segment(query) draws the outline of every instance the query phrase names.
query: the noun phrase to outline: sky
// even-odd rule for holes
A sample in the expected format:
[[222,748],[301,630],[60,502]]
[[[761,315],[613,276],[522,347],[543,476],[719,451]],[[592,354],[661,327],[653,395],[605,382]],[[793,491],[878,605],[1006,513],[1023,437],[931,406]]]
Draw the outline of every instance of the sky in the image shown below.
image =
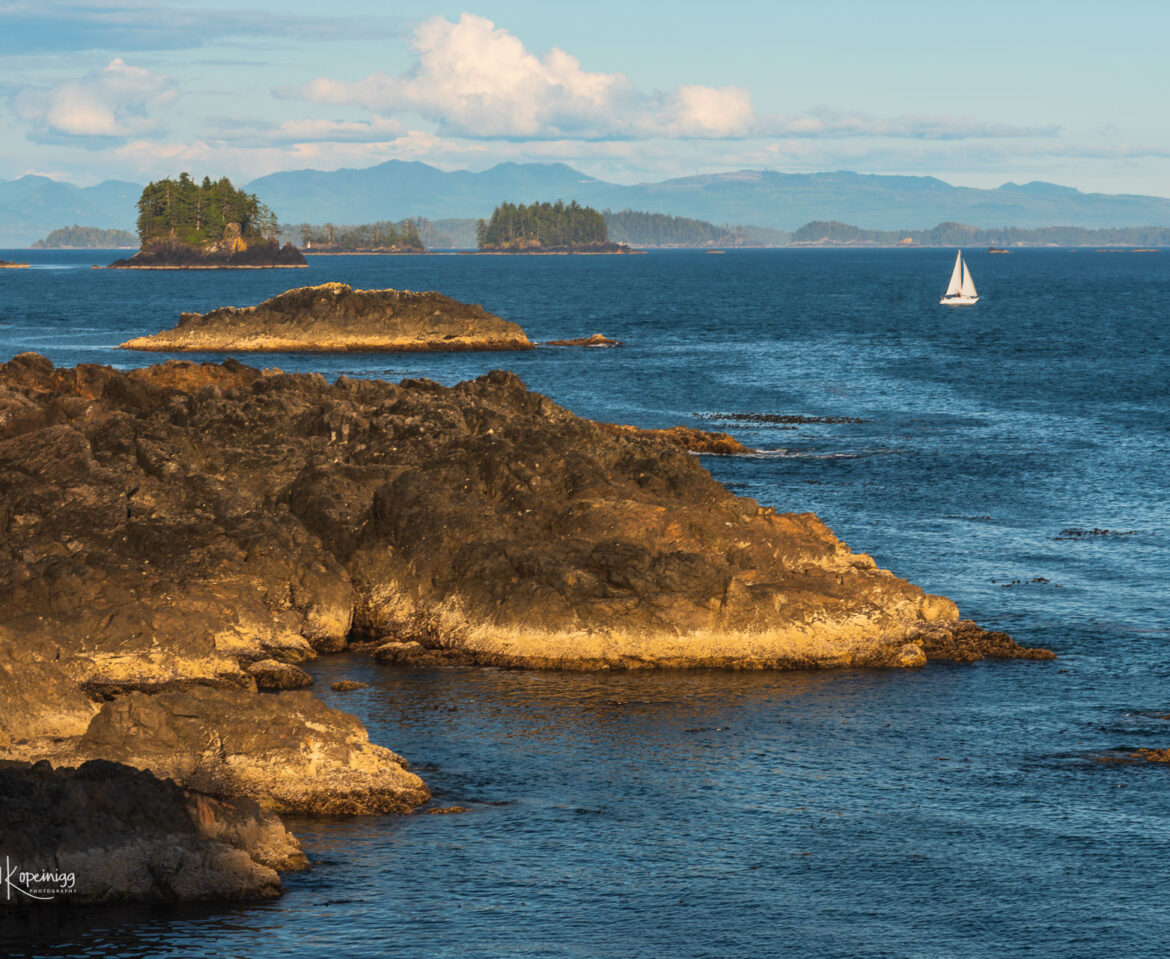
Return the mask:
[[277,170],[366,168],[389,159],[419,160],[444,169],[483,170],[501,161],[567,163],[593,176],[623,184],[742,169],[806,172],[833,170],[933,176],[968,187],[1044,179],[1094,192],[1170,195],[1170,114],[1163,101],[1170,82],[1170,2],[1147,0],[984,0],[969,4],[890,0],[709,0],[552,2],[548,0],[481,0],[475,2],[268,0],[0,0],[0,180],[35,173],[86,185],[109,179],[140,181],[185,171],[245,181]]

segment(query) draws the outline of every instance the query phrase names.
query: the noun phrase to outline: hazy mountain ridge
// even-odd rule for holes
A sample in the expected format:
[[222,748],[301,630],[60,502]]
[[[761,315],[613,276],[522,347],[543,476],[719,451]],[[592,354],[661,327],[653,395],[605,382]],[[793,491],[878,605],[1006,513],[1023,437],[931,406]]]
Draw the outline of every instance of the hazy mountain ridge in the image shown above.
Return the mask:
[[85,188],[42,176],[32,175],[9,181],[0,180],[0,246],[28,246],[56,229],[79,223],[93,224],[105,229],[134,230],[137,213],[136,204],[142,190],[142,184],[110,180]]
[[[954,220],[981,229],[1069,226],[1092,228],[1170,227],[1170,199],[1150,196],[1093,194],[1048,182],[1006,183],[994,190],[954,186],[936,178],[838,172],[799,174],[747,170],[677,178],[655,183],[620,185],[593,178],[563,163],[503,163],[478,173],[464,170],[445,172],[424,163],[393,160],[365,169],[286,171],[262,176],[246,185],[286,223],[365,223],[377,219],[427,218],[431,221],[488,217],[499,202],[574,201],[601,209],[646,211],[722,224],[745,224],[791,232],[812,221],[838,221],[869,230],[921,230]],[[22,246],[68,223],[89,223],[110,228],[133,229],[140,186],[113,180],[84,189],[45,177],[31,176],[0,183],[0,245]]]
[[837,220],[868,229],[924,229],[945,221],[960,221],[979,228],[1068,226],[1101,227],[1170,226],[1170,199],[1131,195],[1086,194],[1070,187],[1038,182],[1023,184],[1007,183],[993,190],[953,186],[933,177],[893,176],[845,172],[798,174],[746,170],[626,186],[591,178],[564,164],[501,164],[481,173],[443,172],[419,162],[389,161],[373,168],[332,172],[299,171],[271,174],[248,185],[284,218],[313,221],[369,218],[370,211],[386,205],[385,215],[438,218],[487,217],[498,203],[562,199],[614,210],[633,209],[722,223],[748,223],[789,232],[812,220]]

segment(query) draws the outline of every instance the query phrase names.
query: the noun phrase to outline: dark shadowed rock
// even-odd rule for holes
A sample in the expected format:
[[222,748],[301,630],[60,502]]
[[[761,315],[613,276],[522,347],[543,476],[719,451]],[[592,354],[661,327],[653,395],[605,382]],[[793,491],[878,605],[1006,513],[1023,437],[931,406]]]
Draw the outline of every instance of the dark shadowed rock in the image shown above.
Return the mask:
[[130,269],[143,270],[304,268],[308,265],[300,251],[287,242],[283,247],[275,240],[251,242],[247,244],[229,241],[201,246],[193,246],[171,237],[150,239],[138,252],[128,258],[120,259],[109,265],[108,269]]
[[439,293],[386,290],[354,290],[346,284],[329,283],[290,290],[250,308],[225,307],[205,314],[184,313],[175,329],[130,340],[121,346],[126,349],[166,351],[312,351],[317,352],[390,351],[526,350],[534,347],[518,325],[491,314],[479,306],[459,302]]
[[[92,761],[75,768],[52,768],[49,763],[0,762],[0,845],[16,873],[11,877],[19,890],[0,898],[0,904],[23,906],[124,901],[161,901],[271,898],[283,890],[276,870],[305,868],[308,864],[295,837],[271,814],[249,799],[223,800],[192,792],[140,770],[114,762]],[[20,873],[37,873],[41,878],[21,880]]]

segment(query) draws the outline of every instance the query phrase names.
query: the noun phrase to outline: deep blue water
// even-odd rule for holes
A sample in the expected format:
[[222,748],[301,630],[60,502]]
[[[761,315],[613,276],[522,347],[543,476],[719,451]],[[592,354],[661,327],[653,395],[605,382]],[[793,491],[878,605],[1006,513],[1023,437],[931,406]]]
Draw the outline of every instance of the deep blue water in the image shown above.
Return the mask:
[[[933,666],[915,672],[570,674],[381,668],[358,656],[324,658],[314,668],[323,697],[364,719],[374,739],[408,756],[444,805],[470,806],[466,814],[294,823],[316,868],[286,878],[287,896],[262,906],[109,913],[22,929],[12,955],[247,956],[390,955],[436,957],[1164,957],[1170,932],[1170,767],[1096,761],[1141,746],[1170,746],[1170,664],[1168,462],[1170,455],[1170,255],[1054,250],[966,256],[984,299],[968,310],[937,306],[954,252],[913,250],[666,252],[636,257],[315,257],[307,271],[132,273],[88,270],[114,257],[90,252],[0,254],[35,263],[32,270],[0,271],[0,359],[33,348],[61,365],[94,361],[127,368],[163,358],[115,351],[121,340],[174,325],[180,311],[253,303],[293,285],[338,280],[360,287],[435,288],[518,321],[535,340],[602,332],[627,342],[620,350],[541,349],[521,354],[262,356],[258,365],[371,377],[427,376],[449,384],[502,366],[581,415],[648,426],[686,424],[725,429],[769,455],[704,459],[707,469],[738,492],[784,510],[818,512],[849,545],[929,590],[953,597],[967,616],[1059,653],[1057,662]],[[862,422],[772,425],[718,417],[749,413],[859,418]],[[370,682],[367,690],[332,694],[327,683],[344,676]],[[1098,528],[1131,535],[1062,537],[1062,530]]]

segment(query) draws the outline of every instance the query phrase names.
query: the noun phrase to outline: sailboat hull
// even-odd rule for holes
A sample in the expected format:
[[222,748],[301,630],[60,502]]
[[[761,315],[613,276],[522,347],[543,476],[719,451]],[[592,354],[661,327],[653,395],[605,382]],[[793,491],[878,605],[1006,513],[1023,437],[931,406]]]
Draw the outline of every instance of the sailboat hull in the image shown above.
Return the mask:
[[940,305],[965,306],[975,305],[979,300],[978,296],[972,297],[957,295],[956,296],[944,297],[940,299]]

